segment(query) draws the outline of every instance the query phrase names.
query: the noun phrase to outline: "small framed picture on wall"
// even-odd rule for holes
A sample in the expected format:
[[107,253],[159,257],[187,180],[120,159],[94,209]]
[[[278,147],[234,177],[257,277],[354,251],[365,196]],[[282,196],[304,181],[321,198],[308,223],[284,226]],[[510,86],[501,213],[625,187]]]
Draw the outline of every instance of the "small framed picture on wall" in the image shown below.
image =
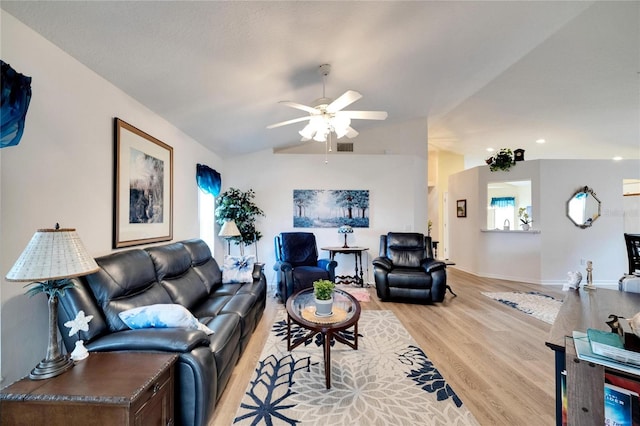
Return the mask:
[[456,211],[457,209],[457,217],[467,217],[467,202],[466,198],[461,200],[457,200],[456,204],[457,206]]

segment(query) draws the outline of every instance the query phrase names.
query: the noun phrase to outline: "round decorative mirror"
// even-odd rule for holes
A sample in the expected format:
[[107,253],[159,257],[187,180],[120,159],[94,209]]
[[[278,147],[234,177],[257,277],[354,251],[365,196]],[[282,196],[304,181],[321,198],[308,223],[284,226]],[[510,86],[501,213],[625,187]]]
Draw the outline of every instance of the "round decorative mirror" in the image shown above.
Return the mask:
[[600,216],[601,208],[601,203],[592,190],[586,186],[576,191],[572,197],[567,201],[567,217],[577,226],[584,229],[591,226],[594,221]]

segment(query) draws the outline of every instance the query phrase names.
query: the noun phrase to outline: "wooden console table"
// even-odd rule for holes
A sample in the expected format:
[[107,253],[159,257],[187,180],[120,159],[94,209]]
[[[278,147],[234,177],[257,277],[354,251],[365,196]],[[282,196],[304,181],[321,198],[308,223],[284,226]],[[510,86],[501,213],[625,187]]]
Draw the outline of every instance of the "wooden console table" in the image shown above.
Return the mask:
[[556,405],[556,424],[560,426],[562,422],[561,377],[562,371],[567,370],[568,420],[570,426],[604,425],[604,405],[603,401],[604,383],[604,373],[608,368],[581,360],[576,356],[571,337],[574,330],[584,332],[589,328],[611,331],[606,323],[610,314],[631,318],[640,308],[640,294],[599,288],[595,290],[571,290],[565,293],[563,304],[553,325],[546,345],[555,351]]
[[111,425],[174,425],[174,366],[177,356],[173,354],[139,353],[123,352],[100,353],[95,352],[63,374],[50,379],[34,381],[26,378],[16,382],[0,391],[0,409],[2,425],[22,425],[27,426],[45,423],[49,426],[83,426],[88,424]]
[[355,258],[355,275],[346,275],[336,276],[336,282],[340,281],[342,283],[355,283],[361,286],[364,286],[362,259],[362,252],[368,250],[368,248],[362,247],[323,247],[320,249],[329,251],[331,260],[333,260],[336,253],[350,254],[354,254]]

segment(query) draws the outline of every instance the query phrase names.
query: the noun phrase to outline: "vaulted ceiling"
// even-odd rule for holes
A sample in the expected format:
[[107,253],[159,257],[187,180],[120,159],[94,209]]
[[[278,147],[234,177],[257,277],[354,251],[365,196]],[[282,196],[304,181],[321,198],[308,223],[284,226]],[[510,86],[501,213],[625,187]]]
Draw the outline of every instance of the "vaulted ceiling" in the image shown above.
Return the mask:
[[[282,149],[299,143],[300,123],[267,131],[267,125],[306,114],[277,104],[283,99],[308,104],[322,95],[322,81],[316,69],[324,62],[333,65],[327,81],[327,96],[335,98],[350,88],[365,96],[347,109],[389,111],[387,121],[353,121],[353,127],[362,132],[425,119],[431,146],[464,154],[469,161],[481,162],[487,155],[486,148],[525,148],[528,158],[640,158],[640,1],[419,1],[347,2],[287,1],[1,1],[0,7],[207,147],[224,157],[268,149]],[[366,138],[358,137],[351,142],[366,144]],[[545,145],[534,142],[545,138]]]

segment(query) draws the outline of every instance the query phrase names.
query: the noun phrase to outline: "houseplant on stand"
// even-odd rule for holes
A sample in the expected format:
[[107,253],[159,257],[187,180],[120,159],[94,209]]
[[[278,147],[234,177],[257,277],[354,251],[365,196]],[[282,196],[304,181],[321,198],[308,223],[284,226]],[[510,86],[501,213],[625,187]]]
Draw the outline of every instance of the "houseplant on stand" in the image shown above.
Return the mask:
[[315,302],[316,306],[316,316],[332,316],[333,294],[335,287],[335,283],[329,280],[318,280],[313,282]]
[[236,188],[231,188],[220,194],[216,199],[216,207],[215,212],[216,222],[221,226],[228,220],[234,220],[242,236],[233,239],[236,245],[240,245],[242,255],[244,245],[256,244],[262,235],[256,228],[255,224],[257,216],[264,216],[264,212],[254,203],[255,193],[252,189],[244,192]]

